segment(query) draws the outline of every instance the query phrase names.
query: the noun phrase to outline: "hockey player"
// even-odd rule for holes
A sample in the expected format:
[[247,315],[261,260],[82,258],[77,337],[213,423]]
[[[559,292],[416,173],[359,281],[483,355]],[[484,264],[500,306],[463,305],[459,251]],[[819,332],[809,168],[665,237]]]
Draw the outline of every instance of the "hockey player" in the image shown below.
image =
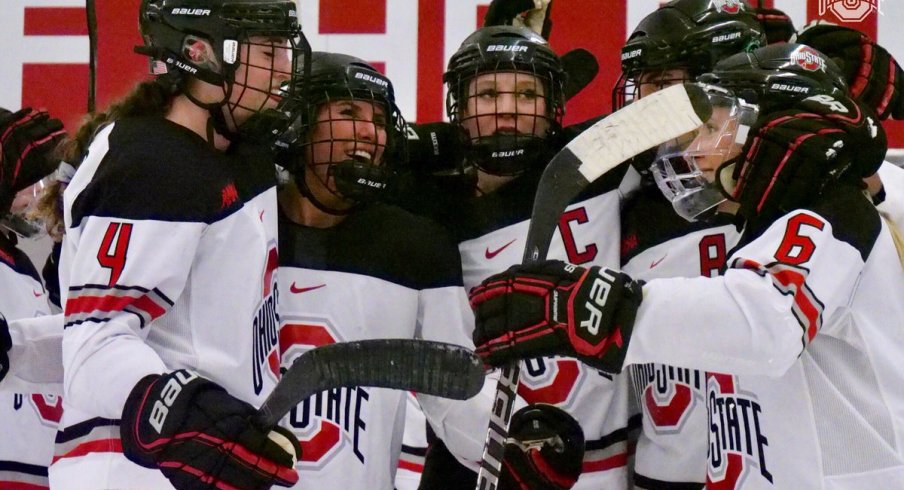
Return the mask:
[[[18,239],[30,239],[38,235],[41,225],[33,221],[30,214],[37,198],[36,185],[57,167],[52,153],[64,136],[62,123],[45,112],[27,108],[14,113],[0,108],[0,207],[3,211],[0,227],[0,311],[10,320],[33,317],[50,313],[46,293],[36,269],[25,253],[16,246]],[[48,488],[47,468],[50,464],[53,453],[53,443],[61,411],[61,400],[54,394],[4,392],[0,396],[0,430],[4,435],[0,450],[0,488]],[[8,360],[0,360],[0,380],[8,368]],[[0,336],[11,341],[4,319]],[[0,348],[2,355],[6,356],[6,349]]]
[[[707,125],[660,156],[655,169],[676,210],[735,209],[744,230],[740,247],[729,257],[727,270],[719,278],[654,279],[643,286],[619,272],[553,264],[516,269],[490,279],[472,293],[472,304],[477,308],[477,347],[492,364],[537,354],[568,351],[603,369],[619,369],[626,364],[654,361],[732,374],[707,377],[710,443],[709,483],[718,488],[898,488],[904,475],[899,417],[894,411],[901,374],[892,360],[899,355],[903,340],[887,319],[901,317],[904,307],[894,294],[879,300],[867,288],[901,292],[904,278],[890,230],[861,191],[860,179],[878,167],[884,154],[884,139],[875,115],[826,85],[801,85],[817,95],[793,103],[793,92],[772,85],[782,78],[781,67],[799,63],[803,69],[832,71],[831,63],[809,47],[792,45],[766,48],[724,60],[710,81],[735,87],[745,98],[731,98],[713,88],[714,116]],[[556,310],[515,319],[502,311],[524,311],[545,293],[517,293],[523,283],[541,290],[569,291]],[[747,138],[737,138],[752,107],[744,104],[755,97],[761,111]],[[517,292],[492,296],[503,283]],[[731,197],[731,202],[708,190],[714,185]],[[855,454],[870,454],[870,459],[856,459]]]
[[[752,9],[742,2],[736,12],[719,11],[708,2],[681,0],[667,4],[644,19],[630,37],[622,51],[625,56],[623,80],[656,79],[666,68],[681,75],[658,84],[638,87],[647,94],[663,86],[708,70],[714,62],[734,50],[748,49],[762,43],[756,31],[764,32],[768,41],[786,40],[793,31],[789,23],[775,21],[786,17],[781,12]],[[635,456],[635,485],[642,488],[655,488],[666,485],[704,485],[705,461],[699,456],[708,450],[705,439],[694,435],[703,432],[707,421],[705,401],[705,373],[667,366],[646,365],[630,367],[643,414],[643,424]],[[646,185],[625,206],[622,215],[623,248],[622,269],[635,278],[645,280],[658,277],[692,277],[699,274],[713,276],[724,264],[727,250],[731,250],[738,239],[738,233],[725,214],[690,223],[677,217],[656,187]],[[901,70],[887,52],[854,30],[837,26],[820,25],[815,32],[806,28],[807,39],[829,48],[845,61],[844,76],[860,87],[856,95],[885,116],[900,102],[888,73]],[[879,171],[889,182],[899,182],[904,171],[886,162]],[[634,162],[647,176],[645,183],[652,184],[648,169],[650,158]],[[735,44],[700,42],[704,40],[729,38],[735,36]],[[880,205],[880,209],[894,207],[894,196]],[[866,180],[877,183],[874,196],[881,185],[877,175]],[[614,100],[624,99],[623,93],[615,93]],[[754,19],[764,25],[757,30]],[[628,98],[641,94],[636,90]]]
[[[289,107],[297,119],[286,139],[290,158],[284,164],[295,177],[280,190],[280,347],[285,367],[310,348],[337,342],[381,338],[424,338],[469,345],[473,324],[461,278],[461,268],[455,244],[441,226],[374,199],[385,192],[404,145],[403,120],[397,108],[392,83],[364,60],[341,54],[314,52],[309,76],[301,80],[306,95]],[[300,474],[299,488],[392,488],[400,451],[406,412],[407,393],[385,389],[341,388],[313,396],[291,411],[287,423],[301,441],[303,451],[297,467]]]
[[[712,68],[717,61],[735,53],[757,48],[767,43],[766,30],[747,3],[739,2],[735,9],[723,8],[707,0],[679,0],[668,3],[641,20],[622,48],[622,74],[613,91],[614,109],[673,84],[691,80]],[[705,373],[672,366],[650,364],[631,366],[628,371],[631,381],[635,411],[641,415],[641,428],[636,445],[633,477],[635,487],[648,489],[668,487],[698,488],[703,486],[706,478],[706,424]],[[621,215],[621,268],[633,277],[644,280],[661,277],[717,276],[728,253],[737,242],[739,235],[730,216],[723,214],[691,223],[677,215],[654,183],[649,169],[655,150],[633,159],[634,166],[643,176],[641,188],[625,202]]]
[[[470,194],[453,206],[454,214],[439,218],[456,234],[466,287],[472,287],[485,277],[520,261],[537,183],[544,168],[564,140],[560,121],[564,110],[563,75],[559,60],[543,38],[525,28],[497,26],[480,28],[466,39],[451,59],[444,79],[448,88],[447,113],[452,123],[465,131],[467,159],[476,179]],[[627,484],[627,388],[604,374],[566,358],[537,358],[524,363],[519,396],[529,403],[545,403],[564,410],[579,422],[586,440],[582,468],[560,467],[540,463],[538,475],[549,488],[568,488],[578,480],[575,488],[624,488]],[[602,238],[617,220],[618,196],[615,191],[622,176],[614,175],[579,197],[563,216],[559,233],[553,240],[550,255],[575,262],[618,263],[618,244],[604,247]],[[448,488],[452,483],[439,472],[432,472],[433,458],[443,452],[433,447],[427,453],[423,488]],[[455,455],[473,469],[481,454],[486,432],[486,418],[475,419],[473,456]],[[457,488],[474,488],[476,477],[454,483]],[[506,465],[516,471],[538,471],[536,467]],[[544,461],[539,452],[529,452],[534,461]],[[514,475],[515,481],[524,481],[526,477]],[[599,417],[600,409],[610,416]],[[437,432],[440,441],[448,436]],[[605,397],[601,406],[598,396]]]
[[138,50],[152,57],[156,79],[140,84],[134,92],[80,129],[66,162],[85,157],[64,194],[65,235],[60,269],[65,323],[63,341],[64,415],[49,476],[53,488],[265,488],[297,482],[294,460],[300,453],[293,435],[284,429],[256,426],[250,418],[278,378],[275,178],[270,158],[232,152],[230,141],[248,140],[250,117],[276,106],[302,52],[296,3],[288,0],[212,1],[142,0],[138,20],[145,45]]

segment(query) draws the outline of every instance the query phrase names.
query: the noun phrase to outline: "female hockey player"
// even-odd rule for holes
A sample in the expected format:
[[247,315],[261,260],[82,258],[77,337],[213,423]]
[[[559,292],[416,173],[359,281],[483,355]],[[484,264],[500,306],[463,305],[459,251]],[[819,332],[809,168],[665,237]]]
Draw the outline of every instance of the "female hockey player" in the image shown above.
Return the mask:
[[[47,295],[37,271],[25,252],[16,245],[20,239],[33,239],[40,236],[41,224],[33,221],[31,214],[38,195],[36,188],[57,166],[53,151],[64,136],[61,121],[51,118],[46,112],[25,109],[14,113],[0,108],[0,211],[0,292],[0,311],[9,321],[50,314]],[[53,455],[53,443],[61,413],[61,401],[56,393],[13,392],[5,390],[0,395],[0,431],[5,435],[0,446],[0,488],[48,488],[47,470]],[[8,360],[0,359],[0,381],[9,366]],[[4,342],[0,339],[0,358],[7,356]],[[0,331],[0,338],[11,338],[6,331]]]
[[[734,212],[743,229],[739,247],[728,256],[727,268],[720,277],[654,279],[643,285],[620,272],[552,263],[513,270],[485,281],[470,297],[477,313],[476,344],[492,364],[542,353],[570,353],[602,369],[616,371],[631,363],[660,362],[718,373],[706,377],[709,443],[709,483],[718,488],[890,488],[900,486],[904,475],[897,387],[903,382],[895,363],[904,342],[887,320],[904,315],[904,305],[888,292],[904,289],[904,276],[891,231],[863,192],[861,179],[875,171],[884,156],[884,136],[874,113],[850,99],[838,87],[837,68],[811,47],[791,45],[765,48],[726,59],[704,80],[734,89],[740,98],[714,86],[709,89],[714,106],[713,117],[698,131],[661,149],[653,173],[675,208],[690,217],[714,208]],[[511,315],[492,313],[510,307],[523,313],[544,296],[558,307],[515,320]],[[774,86],[778,80],[788,80],[797,90]],[[806,89],[816,95],[806,98],[796,95]],[[800,76],[803,71],[818,71],[813,77]],[[796,66],[790,75],[781,69]],[[887,292],[879,298],[873,289]]]
[[142,84],[129,96],[79,130],[66,161],[82,161],[64,194],[65,235],[60,269],[65,325],[63,340],[64,413],[49,481],[54,488],[193,488],[211,486],[249,489],[295,484],[296,441],[289,431],[257,426],[249,420],[278,377],[276,290],[276,202],[274,173],[270,158],[232,152],[230,142],[252,140],[249,119],[277,104],[301,54],[296,5],[290,0],[206,1],[143,0],[140,7],[141,52],[152,57],[157,78]]
[[[287,107],[297,119],[283,139],[289,153],[282,161],[294,178],[280,189],[279,241],[280,345],[284,367],[290,365],[298,355],[312,348],[336,342],[383,338],[423,338],[471,346],[473,324],[462,283],[460,262],[455,244],[441,226],[376,199],[388,192],[392,174],[404,155],[404,122],[396,105],[392,82],[363,60],[342,54],[314,52],[309,76],[299,79],[305,95]],[[297,488],[393,488],[406,414],[406,392],[361,387],[336,389],[313,396],[294,409],[286,420],[301,442],[303,455],[297,467],[301,476]],[[443,407],[438,399],[432,406]]]
[[[474,177],[471,193],[452,204],[448,213],[437,218],[456,234],[466,287],[470,288],[486,277],[520,261],[538,181],[549,159],[564,145],[565,136],[560,124],[564,109],[563,73],[559,59],[543,38],[528,29],[508,26],[481,27],[465,40],[450,61],[444,79],[448,88],[447,111],[450,121],[466,134],[467,169]],[[564,410],[579,423],[587,443],[564,456],[535,465],[531,462],[544,460],[535,451],[506,453],[529,456],[505,464],[515,482],[537,478],[548,488],[586,488],[624,488],[627,484],[627,390],[619,381],[566,357],[538,357],[523,364],[519,396],[529,404],[544,404]],[[575,262],[618,263],[618,244],[603,239],[618,218],[618,195],[617,191],[623,172],[602,181],[575,200],[563,216],[549,255]],[[438,443],[428,451],[423,488],[474,487],[476,476],[451,483],[443,476],[448,465],[439,463],[443,453]],[[480,458],[486,433],[486,419],[474,417],[471,457],[456,456],[472,469]],[[603,410],[611,415],[604,420],[599,415],[601,395]],[[440,441],[449,436],[436,431]]]

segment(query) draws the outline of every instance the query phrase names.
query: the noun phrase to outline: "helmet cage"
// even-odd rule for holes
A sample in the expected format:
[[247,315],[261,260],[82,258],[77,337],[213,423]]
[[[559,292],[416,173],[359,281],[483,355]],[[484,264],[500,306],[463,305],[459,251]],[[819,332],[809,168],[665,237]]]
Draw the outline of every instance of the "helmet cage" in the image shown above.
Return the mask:
[[[536,153],[543,149],[545,140],[560,129],[564,111],[564,74],[559,59],[542,38],[519,28],[483,28],[475,34],[480,39],[464,41],[462,48],[451,58],[444,80],[447,86],[446,112],[451,122],[465,129],[470,143],[468,147],[469,159],[480,169],[495,175],[518,175],[536,161]],[[512,118],[512,123],[503,128],[498,127],[500,118]],[[511,80],[502,80],[500,74],[513,74]],[[480,76],[486,87],[476,85],[475,81]],[[486,121],[491,120],[492,129],[487,129]]]
[[[300,29],[296,4],[291,0],[143,0],[140,18],[140,27],[145,46],[136,47],[136,51],[151,57],[151,72],[161,80],[174,86],[197,104],[211,111],[218,130],[232,133],[225,123],[222,112],[227,111],[234,121],[238,109],[257,114],[264,110],[270,98],[290,97],[296,84],[292,82],[294,75],[299,72],[298,63],[309,56],[310,48]],[[224,87],[224,97],[220,102],[206,103],[194,99],[187,89],[186,82],[189,77]],[[250,83],[251,74],[262,70],[269,72],[271,82],[268,88],[259,88]],[[254,50],[263,51],[269,62],[250,64],[250,53]],[[288,71],[279,68],[276,61],[287,57],[292,61]],[[244,76],[236,80],[239,67],[244,67]],[[276,84],[277,79],[286,79],[289,83]]]
[[[335,71],[312,75],[305,85],[306,97],[294,97],[286,109],[295,116],[295,121],[281,139],[279,146],[289,149],[295,167],[288,169],[294,174],[300,189],[319,209],[332,214],[345,214],[348,210],[331,208],[315,198],[305,182],[305,167],[315,168],[328,165],[325,178],[316,172],[310,172],[326,190],[352,207],[356,204],[377,200],[388,190],[395,174],[397,164],[405,159],[405,122],[395,102],[393,85],[387,78],[365,63],[348,63],[338,76]],[[323,108],[340,101],[352,101],[370,103],[374,109],[374,118],[360,120],[356,114],[336,118],[333,110],[328,111],[325,119],[317,117]],[[335,134],[336,124],[352,123],[351,136]],[[352,147],[340,160],[333,160],[335,147],[348,144]],[[328,145],[329,160],[317,162],[315,155],[322,152],[322,145]],[[372,139],[362,139],[361,125],[371,125]],[[327,127],[327,135],[314,141],[317,127]],[[385,137],[381,143],[378,133],[385,130]],[[383,113],[378,117],[378,107]]]

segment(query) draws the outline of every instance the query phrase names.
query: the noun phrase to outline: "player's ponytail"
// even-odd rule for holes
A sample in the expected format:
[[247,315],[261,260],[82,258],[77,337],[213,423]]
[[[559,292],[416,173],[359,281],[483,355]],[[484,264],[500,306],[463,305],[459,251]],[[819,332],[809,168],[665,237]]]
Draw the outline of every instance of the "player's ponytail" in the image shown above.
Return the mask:
[[[88,114],[74,135],[63,142],[58,151],[59,159],[77,168],[86,154],[88,148],[99,128],[107,123],[126,117],[135,116],[163,116],[167,111],[176,92],[174,87],[158,79],[141,82],[127,95],[111,105],[106,112]],[[55,180],[43,193],[34,214],[42,219],[50,235],[57,241],[61,240],[63,227],[62,194],[68,181]]]
[[163,116],[168,109],[175,94],[172,88],[155,80],[148,80],[140,83],[125,97],[112,104],[106,112],[95,113],[87,115],[84,121],[72,138],[63,143],[61,151],[61,159],[72,164],[77,167],[86,153],[88,148],[98,129],[105,124],[125,117],[136,116]]

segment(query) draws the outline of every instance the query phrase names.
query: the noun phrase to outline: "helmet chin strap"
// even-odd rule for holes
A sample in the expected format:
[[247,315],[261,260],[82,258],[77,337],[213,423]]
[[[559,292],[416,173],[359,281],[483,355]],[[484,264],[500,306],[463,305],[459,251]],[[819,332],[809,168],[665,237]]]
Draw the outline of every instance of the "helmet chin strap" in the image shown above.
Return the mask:
[[[325,213],[335,216],[346,216],[352,214],[359,205],[355,204],[347,209],[341,210],[334,209],[329,207],[316,198],[308,185],[302,171],[300,176],[296,176],[295,180],[298,188],[302,195],[306,198],[319,210]],[[322,182],[325,188],[327,186]]]
[[210,117],[208,118],[206,127],[207,139],[210,144],[214,144],[214,139],[215,133],[221,135],[231,142],[236,142],[240,137],[237,131],[230,129],[225,117],[224,109],[229,110],[229,100],[232,94],[234,82],[228,82],[224,81],[222,86],[226,89],[222,100],[218,102],[210,103],[203,102],[193,95],[190,90],[183,90],[183,94],[194,104],[199,107],[208,111]]

